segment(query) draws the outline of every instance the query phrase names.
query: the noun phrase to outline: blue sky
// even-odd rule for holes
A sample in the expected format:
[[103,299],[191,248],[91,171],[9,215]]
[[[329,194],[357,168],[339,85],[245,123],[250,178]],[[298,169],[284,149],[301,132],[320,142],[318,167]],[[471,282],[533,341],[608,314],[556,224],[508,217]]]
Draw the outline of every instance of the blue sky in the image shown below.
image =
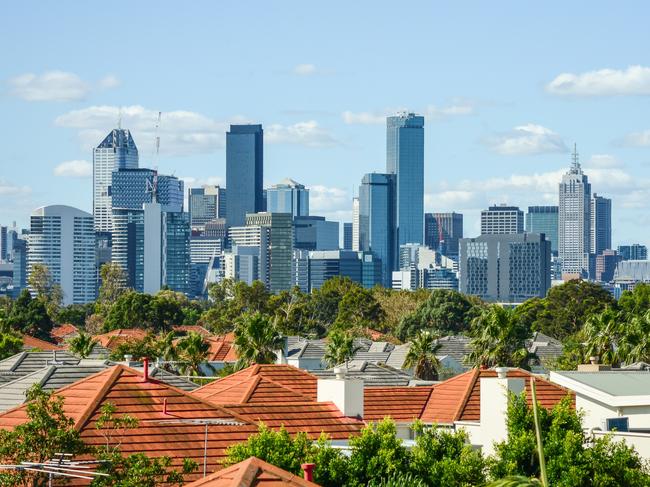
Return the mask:
[[[464,212],[466,236],[478,233],[478,213],[489,204],[505,202],[516,205],[556,204],[559,176],[568,166],[574,141],[594,192],[613,198],[614,243],[650,242],[650,54],[649,5],[645,2],[499,2],[266,1],[230,2],[220,1],[56,2],[20,1],[4,7],[0,40],[3,50],[0,66],[0,124],[3,146],[0,177],[0,222],[27,225],[30,210],[45,204],[67,204],[91,210],[91,150],[116,123],[121,106],[122,126],[131,129],[141,152],[141,167],[156,164],[162,173],[173,173],[191,184],[225,181],[225,131],[229,122],[249,121],[265,124],[265,184],[272,184],[288,176],[311,187],[311,212],[339,220],[350,220],[352,194],[364,173],[385,169],[385,127],[382,117],[405,108],[425,115],[425,210]],[[160,159],[153,162],[154,125],[158,111],[162,111]]]

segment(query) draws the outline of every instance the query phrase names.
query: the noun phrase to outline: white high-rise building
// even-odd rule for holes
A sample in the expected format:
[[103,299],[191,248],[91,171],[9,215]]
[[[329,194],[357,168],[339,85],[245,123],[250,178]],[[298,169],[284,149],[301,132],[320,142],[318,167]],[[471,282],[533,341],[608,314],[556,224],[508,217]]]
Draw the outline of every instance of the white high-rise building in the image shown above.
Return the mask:
[[360,205],[358,197],[353,197],[353,210],[352,233],[352,251],[360,251]]
[[48,268],[55,283],[61,286],[64,305],[89,303],[95,299],[96,270],[95,261],[95,235],[93,227],[93,217],[88,213],[72,207],[60,205],[40,207],[32,212],[29,238],[27,266],[28,276],[35,264],[43,264]]
[[563,175],[559,188],[558,249],[562,267],[562,274],[568,276],[578,276],[587,277],[589,272],[591,193],[591,186],[586,175],[582,171],[579,161],[577,151],[574,149],[572,166],[568,172]]
[[112,232],[112,200],[111,195],[112,173],[120,169],[134,169],[138,167],[138,150],[128,129],[113,129],[93,151],[93,206],[94,226],[95,232]]

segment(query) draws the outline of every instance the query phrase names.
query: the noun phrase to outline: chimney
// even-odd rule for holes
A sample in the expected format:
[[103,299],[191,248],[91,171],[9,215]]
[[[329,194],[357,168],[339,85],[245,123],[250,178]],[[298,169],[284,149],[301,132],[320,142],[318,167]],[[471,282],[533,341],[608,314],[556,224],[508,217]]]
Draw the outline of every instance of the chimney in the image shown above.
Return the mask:
[[362,379],[353,379],[346,376],[346,370],[342,367],[335,367],[334,372],[336,378],[332,379],[318,379],[317,384],[317,402],[333,402],[344,416],[362,418],[364,413],[364,383]]
[[304,472],[304,478],[306,481],[313,482],[313,471],[315,467],[315,463],[305,463],[301,465],[301,467]]
[[497,367],[497,377],[480,377],[480,423],[482,443],[482,453],[487,456],[495,453],[494,444],[507,439],[507,414],[509,393],[519,394],[523,391],[525,386],[523,378],[508,377],[508,369],[504,367]]
[[142,382],[148,382],[149,380],[149,367],[148,358],[145,357],[143,360],[143,377]]
[[577,370],[580,372],[589,372],[610,371],[612,366],[599,363],[599,356],[589,356],[589,364],[578,364]]

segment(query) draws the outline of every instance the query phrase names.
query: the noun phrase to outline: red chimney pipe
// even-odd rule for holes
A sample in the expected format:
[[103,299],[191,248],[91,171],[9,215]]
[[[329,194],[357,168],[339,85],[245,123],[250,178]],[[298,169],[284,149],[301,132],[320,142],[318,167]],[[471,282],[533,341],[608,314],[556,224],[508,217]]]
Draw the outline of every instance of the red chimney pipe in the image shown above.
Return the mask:
[[148,358],[145,357],[143,360],[143,382],[148,382],[149,380],[149,365]]
[[313,482],[313,471],[315,467],[315,463],[305,463],[301,465],[301,467],[304,472],[304,479],[308,481]]

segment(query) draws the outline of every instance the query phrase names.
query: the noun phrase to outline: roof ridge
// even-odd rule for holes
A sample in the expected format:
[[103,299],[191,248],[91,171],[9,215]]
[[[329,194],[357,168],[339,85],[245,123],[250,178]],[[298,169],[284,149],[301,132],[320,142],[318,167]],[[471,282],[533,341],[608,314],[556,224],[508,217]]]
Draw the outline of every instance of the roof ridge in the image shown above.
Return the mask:
[[237,468],[236,473],[233,477],[231,485],[235,485],[239,487],[244,487],[252,484],[252,482],[255,478],[259,469],[258,465],[252,460],[256,457],[250,457],[250,458],[242,462],[238,469]]
[[44,375],[39,382],[39,385],[42,386],[46,383],[53,374],[55,371],[57,367],[57,366],[53,364],[46,367],[47,369]]
[[27,355],[27,351],[21,351],[19,357],[17,357],[14,363],[10,368],[9,371],[14,372],[15,372],[17,367],[23,362]]
[[255,375],[251,383],[246,390],[242,399],[242,403],[247,403],[249,400],[254,391],[260,382],[263,378],[259,375]]
[[[81,430],[85,425],[96,409],[99,403],[109,389],[115,381],[121,374],[125,366],[118,364],[112,369],[105,369],[110,371],[107,378],[100,388],[96,392],[81,415],[75,423],[75,428]],[[73,385],[81,383],[88,379],[87,378],[72,384]],[[104,373],[105,371],[99,373],[88,377],[92,377]],[[60,390],[61,391],[67,388],[65,388]]]
[[[460,403],[454,414],[453,419],[455,421],[459,419],[463,410],[465,407],[468,401],[476,381],[480,375],[480,372],[478,368],[475,368],[470,371],[466,373],[472,374],[469,381]],[[462,374],[456,377],[459,377],[465,374]]]

